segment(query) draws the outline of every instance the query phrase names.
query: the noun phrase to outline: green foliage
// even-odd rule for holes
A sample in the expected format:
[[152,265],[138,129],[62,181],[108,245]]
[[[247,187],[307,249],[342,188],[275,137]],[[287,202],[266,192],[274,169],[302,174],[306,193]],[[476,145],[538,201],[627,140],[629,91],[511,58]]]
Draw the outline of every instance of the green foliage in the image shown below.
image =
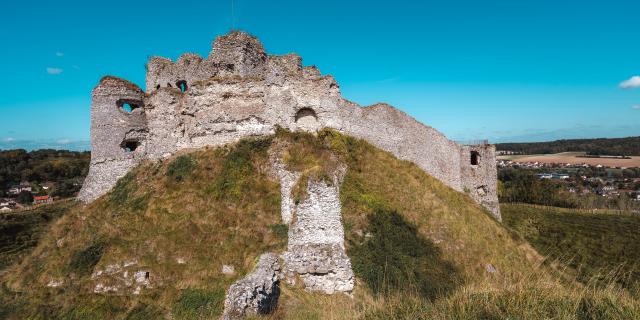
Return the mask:
[[177,182],[183,181],[185,179],[190,176],[193,171],[196,167],[196,162],[192,155],[181,155],[171,162],[168,167],[166,172],[167,176],[171,177]]
[[80,276],[85,276],[91,274],[95,266],[100,260],[106,248],[106,242],[99,240],[95,240],[92,244],[85,248],[81,250],[74,252],[70,260],[68,265],[69,271],[74,273]]
[[181,293],[179,298],[173,303],[172,312],[176,319],[213,319],[219,317],[222,313],[224,306],[224,299],[225,297],[224,290],[220,290],[210,291],[198,289],[184,289]]
[[231,202],[240,200],[244,194],[248,193],[248,190],[252,188],[251,179],[255,172],[254,162],[260,158],[266,158],[266,153],[271,143],[271,138],[260,138],[258,139],[246,139],[242,140],[229,150],[223,151],[222,170],[213,183],[208,187],[207,192],[211,194],[218,200],[224,199],[226,201]]
[[545,209],[520,205],[502,205],[501,210],[504,224],[510,229],[533,245],[538,251],[553,260],[565,264],[574,271],[578,280],[584,283],[595,281],[606,286],[613,278],[625,288],[637,287],[640,281],[640,217],[629,215],[597,214],[587,214],[566,209],[552,208]]
[[0,215],[0,270],[1,270],[13,263],[21,256],[29,252],[38,242],[49,225],[60,217],[67,213],[74,204],[73,202],[59,202],[52,205],[44,206],[29,211],[4,213]]
[[629,137],[625,138],[610,138],[559,140],[548,142],[522,143],[505,143],[497,144],[497,150],[512,151],[524,154],[545,154],[565,152],[585,152],[592,155],[618,155],[635,156],[640,155],[640,137]]
[[510,169],[504,169],[499,171],[500,186],[498,194],[500,202],[516,202],[555,206],[569,208],[574,208],[578,206],[575,200],[561,192],[561,186],[547,179],[540,179],[535,176],[533,172],[526,170]]
[[63,180],[58,183],[55,188],[52,194],[52,196],[65,198],[66,197],[70,197],[74,196],[80,189],[81,185],[74,180],[68,179],[67,180]]
[[22,149],[12,150],[0,151],[0,194],[4,193],[10,185],[19,183],[21,181],[28,181],[39,183],[50,181],[58,183],[69,180],[76,182],[81,182],[88,172],[90,157],[90,152],[77,152],[61,150],[54,150],[46,149],[28,152]]
[[21,191],[18,195],[16,199],[16,201],[20,203],[25,205],[32,204],[34,199],[32,193],[28,191]]
[[135,170],[132,170],[123,177],[118,180],[109,195],[109,203],[116,205],[120,205],[126,203],[129,199],[131,194],[136,190],[135,177],[136,175]]
[[368,227],[362,237],[354,241],[350,245],[348,253],[352,260],[353,269],[357,276],[365,281],[370,288],[377,294],[390,294],[410,290],[414,290],[423,297],[430,299],[445,295],[456,287],[461,280],[453,264],[442,259],[440,250],[430,241],[419,235],[416,226],[406,221],[403,216],[394,211],[378,210],[368,216]]

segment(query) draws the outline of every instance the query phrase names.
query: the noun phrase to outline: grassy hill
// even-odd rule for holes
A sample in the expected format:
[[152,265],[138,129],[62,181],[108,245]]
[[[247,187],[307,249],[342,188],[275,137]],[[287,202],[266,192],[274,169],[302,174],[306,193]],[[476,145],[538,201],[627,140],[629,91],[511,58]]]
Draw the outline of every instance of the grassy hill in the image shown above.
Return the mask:
[[[358,280],[353,296],[311,294],[298,287],[283,286],[278,308],[270,319],[336,319],[355,318],[378,319],[400,318],[417,319],[542,318],[636,318],[640,316],[640,305],[633,295],[614,286],[603,288],[583,285],[568,274],[547,266],[536,250],[504,228],[468,196],[453,190],[408,162],[399,160],[367,143],[329,131],[322,131],[317,136],[279,131],[275,136],[244,141],[223,148],[186,151],[165,161],[144,163],[120,180],[111,192],[88,206],[76,206],[52,224],[29,256],[8,268],[2,278],[3,286],[0,295],[0,318],[121,319],[210,319],[221,315],[224,289],[251,270],[259,254],[268,251],[282,252],[286,248],[287,228],[280,220],[280,187],[269,175],[268,152],[274,143],[287,148],[286,165],[303,173],[305,179],[320,179],[337,161],[348,166],[340,191],[347,252]],[[138,292],[126,285],[126,275],[143,271],[153,285]],[[119,291],[95,294],[97,283]],[[234,265],[235,275],[225,275],[221,271],[223,265]]]
[[585,284],[593,283],[602,285],[614,281],[624,287],[633,291],[640,289],[640,235],[640,216],[609,213],[594,214],[590,213],[584,213],[578,210],[513,204],[502,204],[503,222],[518,235],[533,245],[541,254],[545,255],[550,263],[568,268],[564,270],[576,276],[579,281]]
[[4,213],[0,214],[0,273],[4,269],[20,259],[24,255],[30,252],[37,244],[52,222],[65,214],[75,203],[71,201],[62,201],[54,204],[37,208],[33,210],[25,211]]

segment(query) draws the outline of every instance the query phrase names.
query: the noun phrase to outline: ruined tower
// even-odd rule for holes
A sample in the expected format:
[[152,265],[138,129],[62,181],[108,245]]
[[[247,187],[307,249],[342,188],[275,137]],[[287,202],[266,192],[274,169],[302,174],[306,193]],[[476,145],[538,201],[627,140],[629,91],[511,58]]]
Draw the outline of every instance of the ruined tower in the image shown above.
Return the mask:
[[121,177],[142,160],[166,158],[181,149],[223,145],[247,137],[273,134],[277,126],[293,130],[315,131],[327,126],[348,135],[363,139],[401,159],[410,161],[455,190],[468,192],[475,201],[481,204],[500,220],[496,186],[495,148],[491,145],[460,145],[448,139],[436,130],[417,121],[400,110],[385,104],[362,107],[343,98],[337,83],[331,75],[322,75],[318,69],[312,66],[303,67],[301,58],[294,54],[279,56],[267,55],[260,41],[247,33],[235,31],[215,39],[210,55],[206,59],[194,54],[184,54],[175,62],[165,58],[153,57],[147,62],[146,91],[125,80],[112,77],[104,77],[92,92],[91,121],[92,156],[90,170],[79,196],[82,201],[90,202],[109,191]]

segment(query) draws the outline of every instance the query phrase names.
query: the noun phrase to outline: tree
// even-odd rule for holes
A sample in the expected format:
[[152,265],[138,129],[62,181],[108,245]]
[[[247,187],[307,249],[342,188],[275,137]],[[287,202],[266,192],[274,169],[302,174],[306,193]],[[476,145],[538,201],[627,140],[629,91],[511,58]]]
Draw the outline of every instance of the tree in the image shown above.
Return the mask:
[[29,204],[33,203],[33,195],[28,191],[21,191],[18,195],[16,200],[20,203],[23,204]]

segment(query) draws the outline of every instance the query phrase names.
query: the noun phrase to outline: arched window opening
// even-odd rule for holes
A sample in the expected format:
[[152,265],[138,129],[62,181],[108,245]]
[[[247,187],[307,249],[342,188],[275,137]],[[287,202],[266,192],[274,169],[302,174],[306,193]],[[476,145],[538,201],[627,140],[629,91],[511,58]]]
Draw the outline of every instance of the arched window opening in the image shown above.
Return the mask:
[[125,152],[129,153],[133,152],[139,147],[140,143],[139,141],[135,140],[126,140],[122,142],[121,146]]
[[480,156],[478,152],[476,151],[471,151],[470,160],[471,165],[479,165],[479,160]]
[[159,90],[161,86],[160,85],[159,83],[156,87],[156,90]]
[[141,107],[142,105],[141,101],[123,100],[118,100],[116,103],[119,109],[120,109],[126,113],[131,113],[136,109]]
[[298,127],[299,128],[306,131],[315,131],[319,129],[319,123],[317,119],[317,116],[314,110],[310,108],[303,108],[298,110],[295,116],[295,121]]
[[187,86],[187,82],[183,80],[179,80],[181,81],[176,82],[176,86],[182,93],[186,92],[188,87]]
[[167,87],[171,87],[173,86],[169,83],[167,83]]

